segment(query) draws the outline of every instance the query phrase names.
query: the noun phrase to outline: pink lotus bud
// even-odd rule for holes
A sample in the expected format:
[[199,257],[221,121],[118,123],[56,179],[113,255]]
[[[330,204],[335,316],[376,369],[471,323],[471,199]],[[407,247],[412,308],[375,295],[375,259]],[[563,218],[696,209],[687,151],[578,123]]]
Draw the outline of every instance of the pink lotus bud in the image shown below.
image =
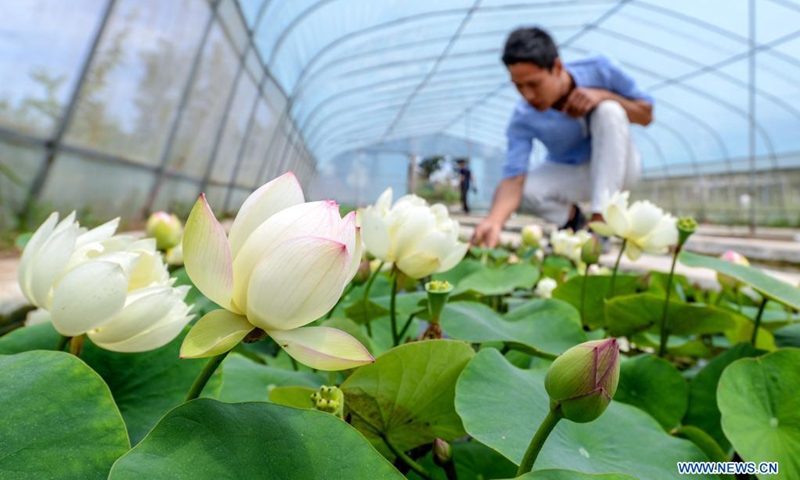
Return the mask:
[[550,367],[545,377],[545,388],[551,400],[551,410],[565,418],[577,423],[591,422],[600,416],[610,403],[617,388],[619,377],[619,348],[616,338],[585,342],[569,349],[557,358]]
[[[736,290],[744,286],[744,283],[739,281],[732,277],[718,272],[717,275],[717,279],[721,286],[732,290]],[[732,250],[728,250],[721,255],[720,259],[736,264],[746,266],[750,265],[746,257]]]

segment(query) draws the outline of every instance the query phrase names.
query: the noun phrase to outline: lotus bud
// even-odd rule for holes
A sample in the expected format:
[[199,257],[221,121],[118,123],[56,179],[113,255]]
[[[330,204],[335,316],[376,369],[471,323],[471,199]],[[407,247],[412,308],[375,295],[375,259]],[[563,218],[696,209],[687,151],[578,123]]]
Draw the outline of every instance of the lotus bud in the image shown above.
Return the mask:
[[451,462],[453,457],[452,452],[452,448],[449,443],[443,440],[436,438],[433,445],[433,457],[434,463],[438,466],[443,467],[447,464]]
[[581,251],[581,258],[582,262],[588,265],[597,264],[602,252],[602,242],[597,235],[592,235],[592,237],[585,242]]
[[534,257],[535,259],[538,263],[542,263],[544,260],[544,251],[540,248],[534,253]]
[[178,245],[181,241],[183,231],[183,227],[181,222],[176,215],[160,211],[152,214],[149,218],[146,224],[146,235],[156,239],[158,249],[164,251],[168,250]]
[[615,338],[585,342],[569,349],[557,358],[551,365],[545,377],[545,387],[550,399],[550,410],[563,417],[577,423],[586,423],[597,419],[605,410],[615,394],[619,378],[619,346]]
[[551,298],[553,290],[558,286],[557,281],[549,277],[545,277],[540,279],[536,286],[535,290],[535,294],[541,298]]
[[[717,272],[717,279],[721,286],[733,290],[737,290],[746,284],[730,276]],[[728,250],[721,255],[720,259],[736,264],[746,266],[750,265],[746,257],[732,250]]]
[[321,386],[318,391],[312,394],[311,398],[315,409],[336,415],[340,418],[343,418],[344,404],[344,395],[342,391],[335,386]]
[[678,231],[678,248],[682,247],[691,235],[696,231],[697,227],[697,223],[693,217],[682,217],[678,219],[676,224]]
[[534,247],[538,247],[543,237],[543,232],[541,226],[534,224],[524,226],[521,231],[522,239],[522,243],[527,246]]

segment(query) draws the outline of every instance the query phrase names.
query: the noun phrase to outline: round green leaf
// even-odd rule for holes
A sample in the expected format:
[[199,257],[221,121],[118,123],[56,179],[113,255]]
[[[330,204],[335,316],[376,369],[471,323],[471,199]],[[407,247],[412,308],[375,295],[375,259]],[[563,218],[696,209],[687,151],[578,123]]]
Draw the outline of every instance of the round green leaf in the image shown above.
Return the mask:
[[180,406],[169,412],[140,444],[114,464],[109,479],[114,480],[152,478],[190,478],[194,479],[251,478],[309,479],[343,477],[355,480],[394,479],[403,480],[403,476],[398,472],[350,426],[330,414],[266,403],[227,404],[208,399],[199,399]]
[[[83,347],[82,359],[98,373],[107,383],[124,418],[133,444],[138,443],[165,413],[185,400],[186,395],[197,376],[207,363],[208,359],[179,359],[179,353],[183,338],[190,328],[187,328],[181,335],[163,347],[152,351],[137,353],[118,353],[102,349],[93,344],[87,339]],[[219,390],[222,374],[219,369],[202,393],[213,396]]]
[[540,275],[539,271],[535,266],[525,263],[521,263],[502,268],[493,269],[488,268],[479,270],[462,279],[458,284],[452,295],[454,296],[467,291],[473,291],[485,296],[502,295],[510,293],[517,289],[530,289],[534,286]]
[[347,318],[335,317],[324,321],[319,325],[325,327],[334,328],[345,332],[351,335],[363,345],[372,353],[374,353],[372,343],[370,337],[365,332],[362,327],[357,324],[353,321]]
[[714,440],[712,437],[702,430],[693,426],[689,425],[680,427],[671,432],[675,436],[687,439],[691,441],[701,449],[711,461],[720,462],[726,462],[731,460],[730,458]]
[[[613,336],[627,336],[653,329],[654,333],[659,331],[664,308],[665,298],[650,294],[635,294],[616,297],[606,302],[605,309],[607,331]],[[676,301],[670,301],[667,317],[667,329],[670,334],[681,335],[718,333],[737,326],[734,317],[738,314],[721,308],[688,304]]]
[[[644,480],[661,480],[677,476],[676,463],[680,461],[707,461],[707,457],[691,442],[669,436],[653,418],[636,408],[619,402],[612,402],[602,416],[592,423],[580,424],[564,421],[559,422],[545,444],[534,466],[535,469],[563,468],[589,473],[606,473],[610,471],[631,475]],[[457,384],[456,408],[468,433],[516,463],[521,461],[532,437],[549,410],[549,399],[544,388],[544,370],[522,370],[510,365],[496,350],[488,349],[478,353],[465,369]],[[709,480],[716,478],[709,475],[696,477]]]
[[[736,314],[732,314],[731,318],[734,320],[734,326],[728,329],[724,332],[730,344],[733,345],[740,343],[751,343],[753,331],[755,325],[754,321],[742,315]],[[756,348],[767,351],[773,351],[777,349],[774,338],[772,333],[766,329],[762,324],[759,328],[756,344]]]
[[437,437],[449,441],[464,436],[461,420],[455,411],[454,402],[456,380],[475,352],[466,343],[449,340],[434,340],[404,344],[390,350],[376,359],[375,363],[363,366],[356,370],[340,387],[345,395],[345,415],[350,417],[352,424],[368,438],[381,445],[383,436],[397,448],[404,451],[432,441]]
[[795,347],[800,348],[800,322],[780,328],[774,332],[774,340],[776,345],[780,347]]
[[446,272],[436,273],[430,277],[434,280],[443,280],[447,281],[457,287],[462,280],[476,271],[486,269],[487,267],[477,260],[473,259],[464,259],[454,268]]
[[222,384],[218,394],[212,397],[222,401],[232,403],[237,402],[260,401],[267,401],[270,392],[273,388],[285,386],[301,386],[315,389],[322,384],[322,380],[319,376],[309,372],[297,372],[259,364],[235,353],[228,356],[222,364]]
[[708,268],[735,278],[749,285],[767,297],[796,309],[800,309],[800,289],[794,286],[779,280],[754,267],[740,265],[717,258],[700,255],[689,252],[682,252],[678,258],[685,266]]
[[[119,353],[101,349],[86,339],[81,358],[102,377],[110,389],[126,423],[132,443],[137,444],[144,436],[167,411],[183,402],[188,391],[197,376],[206,364],[207,359],[183,360],[179,358],[180,345],[188,329],[171,342],[156,350],[138,353]],[[48,322],[19,329],[0,339],[0,353],[12,353],[36,349],[55,349],[60,336]],[[214,395],[218,391],[221,374],[217,372],[203,393]]]
[[0,354],[9,355],[34,350],[55,350],[61,337],[55,330],[50,322],[46,322],[40,324],[19,328],[1,337],[0,338]]
[[[371,343],[373,356],[378,356],[393,348],[394,346],[391,328],[390,316],[385,316],[374,320],[371,324],[372,332]],[[415,340],[422,332],[421,323],[414,317],[411,322],[405,334],[399,343],[405,343],[408,339]],[[398,333],[403,327],[408,319],[408,317],[398,317],[397,324]]]
[[562,301],[549,299],[535,299],[513,310],[503,317],[486,305],[475,302],[453,302],[446,305],[441,318],[443,330],[452,337],[472,343],[499,342],[519,343],[539,351],[556,355],[577,344],[587,341],[585,333],[582,328],[578,312],[570,305]]
[[0,477],[19,479],[96,479],[105,479],[113,462],[130,448],[124,422],[107,386],[100,377],[83,362],[70,354],[59,352],[35,351],[0,357],[0,410],[2,417],[0,424]]
[[[583,324],[592,329],[604,327],[606,321],[604,311],[605,300],[610,290],[611,276],[589,276],[586,280],[586,287]],[[553,292],[553,298],[562,300],[570,304],[580,311],[584,276],[579,275],[558,286]],[[615,286],[615,296],[634,293],[639,281],[639,276],[627,275],[618,275]]]
[[721,418],[722,429],[740,456],[746,461],[760,462],[771,461],[779,462],[780,474],[768,477],[779,480],[800,479],[800,409],[798,405],[798,393],[800,389],[800,349],[784,349],[759,357],[738,360],[727,367],[720,378],[717,395]]
[[669,362],[659,357],[652,355],[639,355],[621,363],[619,383],[614,400],[638,407],[651,415],[667,430],[678,424],[685,414],[688,403],[688,385],[678,370]]
[[717,406],[717,388],[720,377],[727,366],[739,359],[756,356],[760,353],[748,343],[743,343],[735,346],[712,360],[692,379],[689,385],[689,401],[686,415],[683,420],[684,425],[694,425],[706,432],[725,450],[730,447],[730,443],[723,433],[720,424],[720,412]]
[[[396,296],[396,313],[399,319],[404,319],[414,313],[418,313],[426,310],[426,307],[420,305],[420,301],[427,299],[427,293],[423,291],[417,292],[401,293]],[[381,315],[388,315],[391,302],[390,294],[385,296],[375,297],[372,298],[373,301],[384,308],[386,313]]]
[[369,299],[365,302],[363,298],[358,298],[344,309],[344,314],[355,322],[360,324],[364,324],[372,321],[377,318],[388,314],[389,310]]
[[[504,478],[511,478],[516,474],[518,467],[495,451],[472,439],[468,441],[452,442],[451,446],[458,480],[478,480]],[[444,470],[435,464],[432,458],[432,454],[428,453],[425,457],[418,461],[431,476],[435,480],[448,480]],[[406,474],[409,479],[414,480],[422,479],[415,473],[411,471]]]
[[542,470],[535,470],[517,478],[517,480],[637,480],[637,478],[632,476],[618,473],[589,474],[572,470],[550,469],[544,469]]
[[559,354],[577,344],[588,341],[586,333],[583,329],[579,312],[571,305],[566,302],[555,299],[534,299],[505,314],[504,318],[512,323],[516,322],[520,325],[527,325],[526,332],[529,336],[522,336],[518,338],[530,338],[528,343],[542,351]]
[[308,387],[287,386],[283,387],[276,387],[270,390],[269,397],[270,402],[291,407],[305,409],[314,409],[314,402],[310,396],[318,390]]

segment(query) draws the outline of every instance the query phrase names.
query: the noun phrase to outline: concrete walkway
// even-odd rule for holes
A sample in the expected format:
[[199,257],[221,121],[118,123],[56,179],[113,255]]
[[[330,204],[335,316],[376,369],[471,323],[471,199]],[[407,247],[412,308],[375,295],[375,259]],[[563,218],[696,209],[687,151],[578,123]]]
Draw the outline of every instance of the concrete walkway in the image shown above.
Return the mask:
[[[746,256],[752,261],[759,261],[765,263],[757,266],[774,277],[793,285],[800,284],[800,231],[791,229],[780,231],[776,229],[765,229],[769,238],[744,236],[747,232],[746,227],[706,226],[701,225],[698,230],[687,243],[685,250],[707,255],[717,256],[727,250],[734,250]],[[624,255],[619,267],[623,270],[641,272],[653,270],[668,272],[671,265],[671,257],[667,255],[655,255],[643,254],[639,260],[632,262]],[[501,242],[518,245],[521,237],[519,232],[523,226],[533,223],[538,223],[549,233],[556,225],[548,225],[532,216],[517,215],[507,222],[505,230],[501,235]],[[686,267],[679,263],[676,267],[676,272],[708,288],[717,288],[716,272],[708,269]],[[475,227],[484,217],[455,213],[451,215],[461,223],[461,235],[465,238],[471,237]],[[601,257],[600,263],[612,268],[619,253],[619,243],[613,243],[610,251]]]

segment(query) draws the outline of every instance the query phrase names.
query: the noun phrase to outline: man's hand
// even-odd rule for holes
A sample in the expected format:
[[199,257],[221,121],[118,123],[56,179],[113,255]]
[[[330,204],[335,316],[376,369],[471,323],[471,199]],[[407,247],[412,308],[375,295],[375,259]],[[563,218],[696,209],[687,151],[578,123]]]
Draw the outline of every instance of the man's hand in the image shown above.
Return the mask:
[[490,218],[487,218],[476,227],[470,244],[491,248],[495,248],[499,242],[500,234],[503,224]]
[[596,88],[582,88],[578,87],[573,89],[567,98],[562,110],[566,114],[574,118],[582,117],[586,115],[590,112],[602,101],[609,98],[609,92],[605,90]]

